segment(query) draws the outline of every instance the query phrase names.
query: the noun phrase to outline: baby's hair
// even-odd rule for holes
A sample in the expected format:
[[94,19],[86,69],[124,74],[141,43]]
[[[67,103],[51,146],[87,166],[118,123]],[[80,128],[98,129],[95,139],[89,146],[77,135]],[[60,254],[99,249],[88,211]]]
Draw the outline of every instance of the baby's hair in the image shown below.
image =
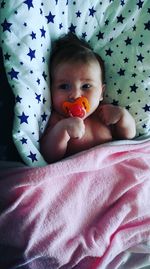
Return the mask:
[[81,39],[79,39],[76,35],[72,33],[69,33],[55,41],[53,46],[52,49],[52,53],[50,59],[50,77],[55,68],[57,64],[67,62],[79,62],[88,63],[92,61],[98,61],[101,69],[102,75],[102,83],[104,83],[105,79],[105,73],[104,62],[100,56],[96,53],[94,52],[90,46],[85,40]]

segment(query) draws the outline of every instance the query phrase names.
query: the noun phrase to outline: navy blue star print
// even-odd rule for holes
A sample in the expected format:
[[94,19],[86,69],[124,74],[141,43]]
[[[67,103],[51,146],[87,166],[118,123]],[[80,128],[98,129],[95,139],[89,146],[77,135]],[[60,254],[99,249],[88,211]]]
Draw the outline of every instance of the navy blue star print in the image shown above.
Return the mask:
[[90,11],[89,16],[95,17],[94,16],[94,12],[95,14],[96,10],[95,11],[93,6],[90,10],[89,8],[89,13]]
[[123,22],[125,18],[125,17],[122,16],[122,14],[119,16],[117,16],[117,23],[122,23],[123,25]]
[[72,23],[71,26],[68,28],[70,32],[75,33],[76,25],[75,27]]
[[27,54],[30,58],[31,62],[33,59],[34,57],[35,59],[35,50],[32,50],[30,47],[29,49],[29,53]]
[[111,56],[113,52],[110,48],[107,50],[106,51],[106,56],[109,55],[107,56]]
[[8,60],[9,61],[11,56],[11,54],[10,56],[7,52],[5,55],[4,53],[5,60]]
[[38,102],[39,104],[41,101],[41,94],[37,95],[39,94],[35,93],[36,97],[35,98]]
[[138,8],[141,9],[143,5],[144,1],[139,0],[139,2],[137,4]]
[[132,42],[132,38],[127,37],[126,41],[125,39],[126,46],[129,45],[133,44],[132,43],[131,40]]
[[14,79],[18,79],[18,74],[20,73],[16,71],[12,68],[10,72],[8,72],[9,76],[10,74],[11,80]]
[[143,106],[144,111],[147,112],[147,111],[150,112],[150,105],[148,105],[146,104],[144,108]]
[[32,41],[34,39],[36,39],[36,33],[34,33],[33,30],[30,36],[32,37]]
[[138,55],[137,56],[137,61],[143,62],[144,57],[143,57],[141,53]]
[[45,112],[40,116],[42,117],[42,121],[46,121],[46,120],[48,116],[48,114],[47,116]]
[[33,0],[27,0],[23,2],[28,6],[28,9],[29,11],[31,7],[34,8],[33,3],[32,4]]
[[144,23],[145,27],[145,30],[150,30],[150,20],[146,23]]
[[100,32],[96,35],[99,41],[100,38],[101,39],[105,38],[104,37],[104,32],[98,31]]
[[136,92],[136,91],[138,88],[135,84],[134,82],[134,84],[130,86],[131,90],[131,92]]
[[25,113],[23,111],[21,116],[18,116],[18,117],[20,120],[20,124],[25,123],[29,124],[28,123],[28,120],[29,116],[25,115]]
[[37,161],[36,154],[35,154],[30,151],[30,155],[26,156],[32,160],[32,162]]
[[16,103],[21,103],[22,98],[21,97],[20,98],[18,94],[16,97]]
[[77,12],[76,13],[77,17],[81,17],[81,12],[79,11]]
[[23,146],[23,144],[27,144],[27,139],[24,138],[24,137],[20,140]]
[[6,19],[6,17],[4,21],[2,24],[1,24],[3,28],[3,32],[7,31],[11,32],[10,28],[11,28],[12,23],[9,23]]
[[50,11],[48,16],[45,16],[47,20],[47,23],[54,23],[54,21],[55,15],[52,15],[52,13]]
[[44,37],[45,39],[45,35],[46,31],[45,32],[44,28],[43,26],[41,30],[40,28],[41,33],[41,37]]
[[1,8],[4,8],[6,3],[5,2],[4,0],[1,2]]

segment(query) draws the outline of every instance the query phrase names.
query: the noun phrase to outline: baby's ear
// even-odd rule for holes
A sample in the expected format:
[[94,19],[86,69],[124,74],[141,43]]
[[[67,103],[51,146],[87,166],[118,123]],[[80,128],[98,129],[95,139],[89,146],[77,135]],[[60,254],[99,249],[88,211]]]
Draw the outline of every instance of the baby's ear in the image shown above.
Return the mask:
[[106,84],[103,84],[102,87],[102,94],[103,94],[106,88]]
[[101,90],[102,90],[100,100],[101,102],[103,99],[103,95],[106,88],[106,84],[103,84]]

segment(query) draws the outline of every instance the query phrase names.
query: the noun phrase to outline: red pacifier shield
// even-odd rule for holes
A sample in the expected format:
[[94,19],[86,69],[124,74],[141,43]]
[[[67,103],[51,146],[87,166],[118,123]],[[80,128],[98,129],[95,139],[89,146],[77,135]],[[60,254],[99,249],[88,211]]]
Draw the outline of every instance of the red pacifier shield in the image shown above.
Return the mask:
[[63,110],[67,116],[74,117],[78,117],[82,118],[84,117],[86,113],[90,111],[90,106],[88,101],[86,97],[82,96],[78,98],[73,102],[71,102],[65,101],[63,104]]

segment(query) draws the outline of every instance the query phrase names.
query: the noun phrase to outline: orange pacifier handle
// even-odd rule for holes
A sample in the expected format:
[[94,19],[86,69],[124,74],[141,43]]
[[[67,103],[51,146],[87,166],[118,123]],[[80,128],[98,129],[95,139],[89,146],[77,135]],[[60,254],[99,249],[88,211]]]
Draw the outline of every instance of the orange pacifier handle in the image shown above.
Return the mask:
[[69,102],[65,101],[63,104],[63,110],[67,116],[76,117],[84,118],[82,117],[84,117],[86,113],[90,111],[90,105],[86,97],[82,96],[78,98],[73,102]]

